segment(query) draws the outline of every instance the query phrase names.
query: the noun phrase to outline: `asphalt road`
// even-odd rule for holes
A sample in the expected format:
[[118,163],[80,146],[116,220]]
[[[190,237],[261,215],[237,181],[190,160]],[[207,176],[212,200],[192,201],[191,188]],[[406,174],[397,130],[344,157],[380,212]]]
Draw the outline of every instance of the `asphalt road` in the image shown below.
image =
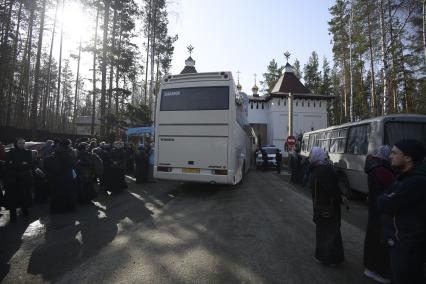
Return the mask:
[[344,213],[342,228],[346,262],[337,268],[330,268],[317,263],[313,258],[314,249],[315,229],[312,219],[312,207],[309,190],[288,183],[285,176],[279,176],[272,172],[251,171],[242,185],[236,187],[199,184],[184,184],[173,182],[161,182],[139,185],[130,183],[128,191],[118,196],[101,195],[92,206],[78,206],[76,213],[61,215],[49,215],[46,204],[33,207],[29,220],[19,219],[18,224],[6,225],[8,217],[4,210],[0,219],[0,281],[4,283],[171,283],[373,283],[363,276],[362,257],[366,211],[364,203],[353,203],[350,210]]

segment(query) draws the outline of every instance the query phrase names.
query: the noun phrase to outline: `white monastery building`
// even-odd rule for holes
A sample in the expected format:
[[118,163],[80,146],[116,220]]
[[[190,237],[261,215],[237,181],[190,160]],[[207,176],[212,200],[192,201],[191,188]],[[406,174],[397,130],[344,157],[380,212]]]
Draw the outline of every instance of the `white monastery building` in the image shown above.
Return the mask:
[[[297,137],[305,132],[318,129],[324,128],[328,126],[328,118],[327,111],[329,102],[333,96],[326,95],[314,94],[302,84],[295,74],[295,70],[291,65],[287,63],[280,78],[274,87],[271,93],[260,96],[256,84],[252,87],[253,95],[249,96],[248,115],[248,120],[257,135],[259,144],[273,144],[284,151],[285,142],[289,134],[289,95],[291,92],[293,99],[293,136]],[[240,91],[241,87],[238,83],[238,88]]]

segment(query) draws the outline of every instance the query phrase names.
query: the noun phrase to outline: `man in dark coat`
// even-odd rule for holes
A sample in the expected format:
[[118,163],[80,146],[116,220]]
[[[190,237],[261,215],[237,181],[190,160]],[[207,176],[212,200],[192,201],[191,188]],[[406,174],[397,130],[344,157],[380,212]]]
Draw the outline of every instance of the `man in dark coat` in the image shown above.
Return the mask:
[[9,151],[6,156],[5,199],[5,205],[10,211],[10,222],[16,222],[17,214],[16,209],[21,207],[23,216],[27,217],[29,213],[28,209],[32,201],[32,195],[31,191],[32,183],[32,175],[31,171],[33,166],[32,154],[30,150],[25,149],[25,140],[19,137],[14,143],[14,148]]
[[63,213],[73,211],[75,207],[77,195],[75,184],[76,173],[75,172],[75,159],[73,151],[70,147],[72,141],[65,139],[60,141],[53,155],[46,158],[44,162],[46,172],[50,191],[51,192],[50,207],[51,213]]
[[282,173],[281,172],[282,162],[282,155],[280,150],[278,149],[276,149],[276,157],[275,155],[276,163],[276,169],[278,174]]
[[364,263],[365,269],[364,274],[380,283],[390,283],[390,268],[389,257],[387,249],[387,245],[383,237],[381,218],[381,214],[378,210],[377,205],[377,198],[395,181],[395,175],[389,161],[391,149],[390,145],[382,145],[372,154],[367,156],[364,169],[368,176],[368,220],[364,246]]
[[344,261],[344,254],[340,229],[341,223],[341,210],[340,205],[342,202],[339,189],[337,176],[331,164],[327,159],[326,152],[321,148],[317,147],[313,147],[309,157],[312,171],[311,176],[311,184],[313,204],[314,213],[313,220],[316,225],[316,241],[315,258],[324,265],[335,266]]
[[426,150],[424,145],[420,141],[409,139],[403,139],[394,144],[391,153],[391,165],[400,171],[396,181],[386,192],[379,196],[378,201],[378,208],[382,212],[384,236],[387,242],[390,260],[392,279],[392,283],[397,284],[425,284],[425,279],[426,243],[426,165],[424,161]]

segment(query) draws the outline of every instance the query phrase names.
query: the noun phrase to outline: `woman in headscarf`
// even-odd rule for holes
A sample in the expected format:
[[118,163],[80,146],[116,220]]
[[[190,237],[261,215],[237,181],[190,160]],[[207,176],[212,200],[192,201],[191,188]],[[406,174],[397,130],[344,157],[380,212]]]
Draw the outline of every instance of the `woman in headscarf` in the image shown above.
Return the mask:
[[344,261],[344,254],[340,229],[341,223],[341,212],[340,205],[342,201],[340,194],[340,190],[338,186],[338,179],[332,165],[327,157],[327,153],[320,147],[313,147],[309,157],[309,161],[311,168],[311,184],[313,204],[313,220],[316,225],[316,243],[315,256],[316,260],[325,265],[335,266]]
[[6,175],[5,198],[6,206],[10,211],[10,222],[16,222],[17,214],[17,208],[21,208],[23,217],[27,217],[29,213],[28,209],[32,202],[32,196],[31,189],[33,180],[32,177],[32,173],[33,163],[32,154],[30,150],[25,149],[25,140],[22,138],[17,138],[14,143],[14,148],[7,153],[6,160],[6,166],[7,170]]
[[364,169],[368,176],[368,220],[364,246],[364,265],[365,267],[364,274],[380,283],[390,283],[390,268],[389,257],[386,244],[383,238],[381,219],[381,214],[378,210],[377,205],[377,198],[395,181],[395,174],[391,167],[389,159],[392,148],[388,145],[382,145],[377,148],[374,153],[367,156]]

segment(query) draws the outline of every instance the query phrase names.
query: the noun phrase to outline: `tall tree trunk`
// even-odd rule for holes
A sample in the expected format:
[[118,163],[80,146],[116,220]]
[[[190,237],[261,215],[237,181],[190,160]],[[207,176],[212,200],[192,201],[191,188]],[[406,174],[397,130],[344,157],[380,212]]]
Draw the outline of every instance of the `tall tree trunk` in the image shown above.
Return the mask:
[[389,89],[388,67],[389,68],[388,64],[387,45],[386,37],[385,22],[385,13],[384,0],[380,0],[380,11],[379,11],[381,38],[381,56],[383,67],[382,66],[383,86],[383,99],[382,114],[387,116],[388,112]]
[[150,42],[151,36],[151,31],[152,23],[151,25],[152,13],[152,4],[153,0],[149,0],[149,9],[147,24],[147,39],[146,56],[145,73],[145,77],[144,92],[145,90],[144,97],[144,104],[148,106],[148,74],[149,58],[150,46],[151,40]]
[[390,93],[392,94],[393,108],[393,112],[398,112],[397,90],[396,73],[396,69],[395,71],[396,65],[395,44],[395,40],[393,30],[393,24],[392,13],[391,4],[390,0],[388,0],[388,13],[389,29],[388,27],[389,32],[391,48],[391,59],[392,65],[390,66],[389,75],[390,83],[389,81]]
[[105,114],[106,106],[106,90],[107,56],[107,46],[108,32],[110,5],[110,0],[104,0],[105,9],[104,13],[103,34],[103,40],[101,70],[102,77],[101,82],[102,85],[101,90],[100,110],[101,122],[101,136],[105,138],[106,130]]
[[35,75],[34,92],[32,100],[31,109],[31,129],[32,137],[33,141],[37,141],[37,134],[38,106],[38,101],[40,89],[40,84],[39,80],[40,74],[40,69],[41,53],[43,40],[44,26],[45,14],[46,4],[46,0],[43,0],[42,5],[41,18],[39,34],[37,54],[36,58]]
[[57,15],[58,14],[59,2],[61,0],[57,0],[54,19],[50,49],[48,63],[48,71],[47,86],[46,95],[44,96],[42,114],[42,119],[43,127],[46,128],[48,127],[47,118],[47,103],[49,96],[50,98],[51,84],[51,75],[52,59],[54,42],[56,29]]
[[13,50],[12,64],[9,77],[9,88],[7,96],[7,104],[6,117],[6,121],[5,125],[8,126],[10,125],[10,121],[12,109],[12,99],[14,88],[14,77],[15,71],[18,52],[18,44],[20,28],[21,18],[23,3],[21,0],[18,12],[17,20],[17,24],[14,41]]
[[344,100],[343,104],[344,110],[344,121],[347,122],[348,116],[348,101],[347,82],[347,65],[345,60],[344,59],[343,68],[343,86]]
[[350,37],[349,44],[349,62],[350,82],[350,88],[349,107],[349,114],[350,122],[354,121],[353,116],[353,66],[352,45],[353,47],[352,38],[352,33],[353,17],[353,13],[352,9],[353,7],[352,0],[350,0],[351,7],[350,10],[350,14],[349,33],[349,39]]
[[100,10],[100,0],[98,0],[97,3],[97,13],[96,18],[95,33],[93,49],[93,83],[92,104],[92,112],[91,131],[91,135],[94,136],[95,132],[95,127],[96,107],[96,94],[97,90],[96,85],[96,66],[97,46],[97,41],[98,29]]
[[377,116],[376,95],[375,81],[374,60],[374,53],[372,39],[372,30],[371,23],[370,12],[369,10],[367,15],[368,33],[368,43],[370,54],[370,64],[371,84],[371,101],[370,105],[373,116]]
[[77,72],[76,77],[75,90],[73,115],[73,125],[75,129],[75,124],[77,112],[78,95],[79,83],[79,77],[80,67],[81,53],[82,45],[81,38],[80,36],[79,47],[78,57],[77,64]]
[[23,123],[25,127],[26,127],[28,115],[28,106],[30,99],[31,91],[30,93],[31,87],[31,57],[32,43],[33,25],[34,19],[35,3],[31,2],[30,2],[31,7],[30,16],[29,33],[27,58],[26,67],[27,74],[26,72],[25,99],[24,108],[23,115],[24,113],[23,119],[24,119]]
[[[62,61],[63,41],[63,20],[61,23],[60,42],[59,58],[58,77],[58,83],[56,101],[56,108],[55,115],[57,123],[58,130],[60,130],[60,97],[61,85],[62,65]],[[63,0],[62,3],[62,20],[64,17],[64,12],[65,0]]]
[[423,11],[422,15],[423,29],[423,44],[424,56],[425,66],[426,64],[426,0],[423,0]]
[[[5,97],[5,91],[7,84],[6,79],[10,76],[7,76],[10,66],[9,66],[10,57],[8,45],[9,35],[11,28],[12,15],[13,5],[15,0],[10,0],[9,5],[8,14],[6,20],[5,31],[2,40],[0,44],[0,72],[3,74],[0,78],[0,109],[5,110],[7,107],[7,94]],[[5,118],[3,117],[4,111],[0,113],[0,126]],[[9,80],[9,84],[13,84],[10,82]],[[4,8],[6,9],[6,4]],[[6,15],[6,10],[5,12]]]
[[109,81],[108,100],[108,112],[107,110],[108,116],[111,112],[112,104],[113,82],[113,78],[114,72],[113,73],[114,66],[114,62],[113,57],[114,59],[115,45],[116,28],[117,20],[117,8],[114,8],[113,23],[112,32],[111,51],[111,58],[109,74]]
[[[117,50],[118,55],[116,63],[116,76],[115,87],[118,91],[119,87],[120,74],[119,71],[120,64],[121,48],[122,34],[122,30],[120,27],[120,33],[118,44],[118,52]],[[116,107],[115,113],[118,119],[119,113],[119,96],[117,91],[115,98],[115,109]],[[118,133],[118,129],[117,127],[116,133]]]
[[[149,101],[149,108],[152,112],[153,105],[154,87],[155,80],[154,76],[155,68],[155,63],[156,43],[156,32],[157,18],[157,14],[156,1],[153,1],[153,15],[152,22],[153,20],[152,28],[152,32],[151,39],[152,37],[151,44],[151,56],[150,69],[151,75],[150,80]],[[153,116],[150,117],[153,118]]]

